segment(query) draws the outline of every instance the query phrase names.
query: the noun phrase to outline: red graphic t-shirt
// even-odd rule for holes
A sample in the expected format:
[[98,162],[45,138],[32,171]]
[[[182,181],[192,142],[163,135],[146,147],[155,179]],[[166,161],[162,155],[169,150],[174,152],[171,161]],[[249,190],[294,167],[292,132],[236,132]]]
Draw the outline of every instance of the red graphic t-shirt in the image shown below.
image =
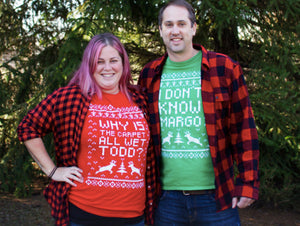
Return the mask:
[[69,201],[85,211],[97,215],[107,217],[118,217],[127,218],[141,216],[145,207],[146,191],[145,187],[146,153],[150,137],[149,130],[147,123],[142,112],[135,104],[131,104],[120,91],[118,94],[103,94],[102,100],[99,100],[97,96],[93,96],[84,124],[81,139],[80,149],[78,155],[78,167],[83,170],[84,183],[77,183],[77,187],[72,187],[69,196]]

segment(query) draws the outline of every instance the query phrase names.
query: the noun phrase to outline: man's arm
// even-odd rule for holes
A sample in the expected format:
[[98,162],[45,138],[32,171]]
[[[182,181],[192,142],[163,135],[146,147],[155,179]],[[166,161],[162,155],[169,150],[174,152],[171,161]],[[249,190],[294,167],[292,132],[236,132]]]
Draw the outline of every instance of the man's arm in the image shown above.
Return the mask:
[[238,169],[238,173],[235,186],[234,197],[239,197],[233,199],[233,205],[236,205],[241,208],[246,207],[254,201],[253,199],[258,199],[259,177],[258,173],[259,159],[258,136],[247,88],[240,65],[237,63],[233,69],[232,81],[231,114],[230,120],[231,124],[230,132],[231,142],[233,149],[233,156],[237,164]]

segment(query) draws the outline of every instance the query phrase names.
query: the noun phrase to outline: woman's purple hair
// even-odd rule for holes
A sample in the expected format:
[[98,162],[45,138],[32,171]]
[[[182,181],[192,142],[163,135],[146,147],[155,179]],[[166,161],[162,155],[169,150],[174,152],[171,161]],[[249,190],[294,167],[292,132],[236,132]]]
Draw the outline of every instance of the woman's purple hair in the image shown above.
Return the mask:
[[117,37],[110,33],[102,33],[104,34],[95,35],[90,41],[84,51],[82,61],[78,70],[74,74],[68,85],[76,85],[80,86],[83,95],[87,97],[92,95],[97,94],[98,98],[102,98],[102,93],[101,89],[97,84],[93,76],[97,66],[98,59],[103,48],[107,46],[110,46],[116,49],[122,59],[123,67],[123,73],[120,79],[119,84],[120,91],[125,94],[128,99],[131,100],[131,97],[129,93],[128,88],[132,83],[132,78],[130,69],[130,65],[127,53],[123,45]]

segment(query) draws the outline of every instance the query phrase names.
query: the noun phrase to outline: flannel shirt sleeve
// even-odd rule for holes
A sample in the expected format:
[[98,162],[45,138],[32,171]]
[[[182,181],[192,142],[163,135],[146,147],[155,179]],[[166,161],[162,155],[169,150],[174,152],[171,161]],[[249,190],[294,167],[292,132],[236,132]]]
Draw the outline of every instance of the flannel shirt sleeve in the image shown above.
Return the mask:
[[247,197],[255,199],[258,199],[259,177],[259,170],[258,172],[259,164],[259,152],[258,137],[248,92],[242,70],[239,64],[235,64],[233,68],[233,75],[231,87],[232,88],[230,123],[230,137],[233,150],[233,156],[237,164],[238,170],[235,187],[234,194],[235,197]]
[[54,120],[53,118],[54,102],[56,94],[56,90],[55,92],[49,95],[43,100],[33,109],[28,112],[22,120],[19,125],[17,129],[18,136],[19,140],[23,142],[34,138],[39,138],[44,136],[52,131],[53,131],[53,124]]

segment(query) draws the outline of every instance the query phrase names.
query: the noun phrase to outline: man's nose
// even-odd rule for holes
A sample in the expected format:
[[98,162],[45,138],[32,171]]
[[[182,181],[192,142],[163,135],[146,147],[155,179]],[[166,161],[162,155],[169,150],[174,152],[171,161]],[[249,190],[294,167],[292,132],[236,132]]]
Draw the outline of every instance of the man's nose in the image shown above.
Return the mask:
[[172,34],[179,34],[179,27],[176,25],[174,25],[172,29]]

